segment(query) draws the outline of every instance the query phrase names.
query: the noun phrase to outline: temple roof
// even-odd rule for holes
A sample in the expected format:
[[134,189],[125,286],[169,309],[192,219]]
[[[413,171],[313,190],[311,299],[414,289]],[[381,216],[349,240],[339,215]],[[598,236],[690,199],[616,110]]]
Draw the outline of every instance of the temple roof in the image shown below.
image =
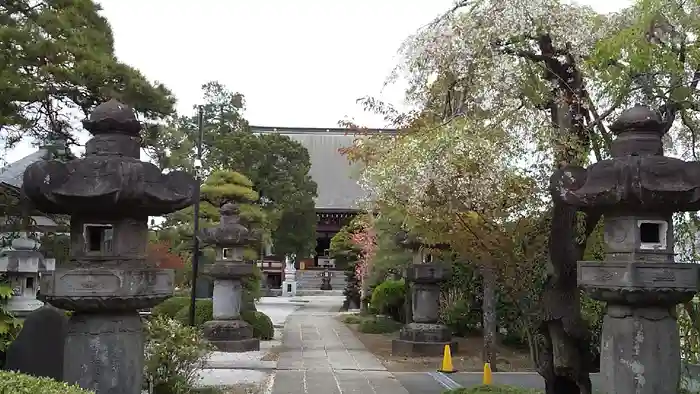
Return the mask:
[[48,150],[42,148],[32,153],[17,161],[10,163],[6,166],[0,169],[0,182],[18,189],[21,188],[23,181],[23,176],[24,172],[29,165],[44,159],[48,156]]
[[[256,133],[276,133],[285,135],[300,143],[308,150],[311,161],[310,175],[318,186],[318,195],[316,199],[316,210],[337,211],[358,210],[360,201],[367,195],[361,188],[357,181],[360,171],[360,166],[356,164],[351,165],[346,157],[340,153],[339,149],[352,146],[356,137],[352,134],[348,134],[348,130],[343,128],[324,129],[320,128],[307,128],[251,126],[251,132]],[[376,129],[362,132],[394,134],[396,130],[388,129]]]

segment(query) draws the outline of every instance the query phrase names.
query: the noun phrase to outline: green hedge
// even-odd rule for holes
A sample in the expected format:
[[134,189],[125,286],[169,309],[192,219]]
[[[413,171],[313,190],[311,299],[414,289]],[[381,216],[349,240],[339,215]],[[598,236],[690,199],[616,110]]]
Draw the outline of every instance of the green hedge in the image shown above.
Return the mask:
[[405,297],[405,285],[404,280],[386,280],[373,289],[370,303],[372,308],[380,314],[391,316],[394,320],[402,322],[404,319],[405,305],[404,307]]
[[166,300],[152,309],[152,313],[153,317],[158,317],[163,316],[168,317],[174,319],[179,311],[185,307],[189,306],[190,298],[182,296],[184,297],[172,297]]
[[72,386],[65,383],[46,378],[39,378],[14,372],[0,371],[0,393],[5,394],[87,394],[94,394],[94,392],[82,389],[76,386]]
[[[195,320],[194,322],[196,327],[201,327],[204,323],[213,319],[213,303],[211,299],[197,299],[195,305]],[[185,325],[189,325],[189,304],[187,304],[178,311],[175,316],[176,320]]]
[[251,325],[253,329],[253,336],[261,340],[269,340],[273,339],[274,335],[274,327],[272,322],[270,318],[265,314],[259,311],[246,311],[241,313],[242,319]]

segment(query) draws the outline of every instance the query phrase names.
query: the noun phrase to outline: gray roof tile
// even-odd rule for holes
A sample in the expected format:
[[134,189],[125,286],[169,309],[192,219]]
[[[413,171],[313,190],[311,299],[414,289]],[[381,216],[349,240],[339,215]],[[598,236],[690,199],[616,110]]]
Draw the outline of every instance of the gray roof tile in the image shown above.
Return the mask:
[[47,156],[48,152],[46,149],[40,149],[32,153],[19,160],[9,164],[1,169],[0,170],[0,182],[18,188],[22,187],[24,172],[28,166],[43,159]]

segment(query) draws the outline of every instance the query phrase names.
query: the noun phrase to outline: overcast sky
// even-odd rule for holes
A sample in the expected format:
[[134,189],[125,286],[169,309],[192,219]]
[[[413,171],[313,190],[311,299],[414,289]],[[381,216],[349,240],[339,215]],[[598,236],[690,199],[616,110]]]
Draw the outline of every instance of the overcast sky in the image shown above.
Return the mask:
[[[384,81],[396,63],[396,51],[406,37],[450,7],[454,0],[201,0],[101,0],[105,15],[112,26],[116,43],[116,54],[121,60],[142,71],[148,78],[165,83],[178,97],[178,112],[185,113],[201,101],[201,84],[215,79],[245,95],[247,104],[245,116],[254,125],[281,126],[336,127],[339,120],[349,117],[364,125],[378,127],[384,126],[380,118],[366,114],[356,102],[357,98],[370,95],[398,105],[402,102],[401,86],[383,89]],[[628,4],[629,0],[586,0],[578,3],[589,4],[602,12],[614,11]],[[11,162],[31,153],[32,149],[28,143],[6,153],[6,160]]]

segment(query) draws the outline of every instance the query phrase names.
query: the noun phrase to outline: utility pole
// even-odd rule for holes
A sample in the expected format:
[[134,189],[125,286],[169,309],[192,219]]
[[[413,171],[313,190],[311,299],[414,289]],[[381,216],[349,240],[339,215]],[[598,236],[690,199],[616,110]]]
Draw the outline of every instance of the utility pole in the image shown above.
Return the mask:
[[199,246],[199,220],[200,198],[202,163],[201,159],[202,155],[203,125],[203,106],[198,106],[198,122],[197,151],[197,155],[194,161],[195,181],[194,219],[192,258],[191,296],[189,314],[189,326],[195,326],[195,314],[196,296],[200,249]]

